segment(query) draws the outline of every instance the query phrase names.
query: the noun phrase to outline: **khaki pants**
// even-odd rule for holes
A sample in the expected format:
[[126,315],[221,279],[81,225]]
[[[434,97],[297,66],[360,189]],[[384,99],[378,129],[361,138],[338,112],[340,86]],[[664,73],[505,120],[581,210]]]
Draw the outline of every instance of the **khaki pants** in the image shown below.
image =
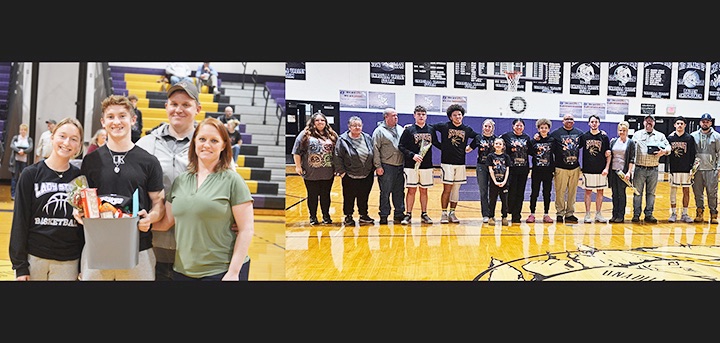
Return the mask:
[[581,172],[580,167],[571,170],[559,168],[555,168],[554,184],[555,192],[555,203],[557,216],[567,217],[574,214],[574,205],[575,205],[578,182]]

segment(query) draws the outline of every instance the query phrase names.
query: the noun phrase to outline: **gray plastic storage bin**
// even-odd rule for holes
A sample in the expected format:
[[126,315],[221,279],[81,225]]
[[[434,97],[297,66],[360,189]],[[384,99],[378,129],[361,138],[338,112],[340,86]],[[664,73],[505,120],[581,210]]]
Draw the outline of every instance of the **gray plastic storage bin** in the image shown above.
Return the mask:
[[83,218],[84,226],[85,247],[83,253],[88,262],[88,267],[92,269],[129,269],[134,267],[138,264],[139,244],[139,232],[137,225],[139,217],[114,218]]

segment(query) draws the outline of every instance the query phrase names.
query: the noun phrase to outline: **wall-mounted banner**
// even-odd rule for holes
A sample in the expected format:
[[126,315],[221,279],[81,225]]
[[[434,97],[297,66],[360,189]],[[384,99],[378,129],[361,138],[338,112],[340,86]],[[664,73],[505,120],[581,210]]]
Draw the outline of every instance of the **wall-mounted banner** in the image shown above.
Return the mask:
[[712,62],[710,66],[710,70],[709,93],[708,100],[716,101],[720,101],[720,62]]
[[678,62],[677,99],[694,100],[704,100],[705,77],[706,63],[704,62]]
[[588,118],[592,115],[596,115],[603,121],[606,117],[606,103],[597,103],[583,102],[583,111],[582,118]]
[[570,73],[570,94],[593,95],[599,95],[601,74],[600,67],[600,62],[571,62]]
[[413,63],[413,86],[430,87],[438,87],[442,88],[447,87],[447,62],[424,62],[420,63]]
[[366,91],[340,90],[339,93],[339,103],[340,107],[351,108],[368,108],[368,96]]
[[555,94],[562,94],[563,90],[563,62],[536,62],[535,67],[539,70],[545,70],[547,73],[547,82],[532,81],[532,92]]
[[306,80],[306,71],[305,62],[286,62],[285,75],[286,79],[302,80]]
[[575,102],[559,101],[559,117],[562,118],[566,115],[569,114],[573,115],[574,118],[582,118],[582,109],[583,105],[582,102]]
[[470,111],[467,106],[467,97],[463,96],[449,96],[443,95],[442,97],[442,101],[441,112],[445,112],[450,105],[454,104],[458,104],[462,106],[466,111],[466,115],[470,115],[469,111]]
[[438,95],[415,94],[415,105],[421,105],[425,107],[427,112],[444,112],[445,110],[441,108],[442,103],[441,97],[442,96]]
[[607,98],[607,106],[606,113],[609,115],[629,115],[629,99]]
[[636,97],[637,87],[637,80],[638,62],[609,62],[608,89],[608,96]]
[[648,62],[644,64],[642,97],[645,98],[666,99],[670,99],[672,62]]
[[373,84],[396,85],[405,85],[405,62],[370,62],[370,83]]
[[487,62],[454,62],[454,88],[473,89],[479,89],[483,90],[487,89],[487,79],[479,76],[487,73]]
[[368,108],[375,109],[384,109],[389,107],[396,108],[395,93],[381,92],[372,92],[372,91],[368,93]]

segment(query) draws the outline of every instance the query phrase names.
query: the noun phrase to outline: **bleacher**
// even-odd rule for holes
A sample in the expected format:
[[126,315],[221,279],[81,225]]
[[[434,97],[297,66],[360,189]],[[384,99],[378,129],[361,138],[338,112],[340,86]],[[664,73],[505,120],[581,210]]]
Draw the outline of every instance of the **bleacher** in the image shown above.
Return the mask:
[[[112,78],[113,94],[126,96],[132,94],[136,95],[139,99],[137,105],[142,112],[143,118],[143,134],[163,122],[167,122],[167,116],[164,106],[167,99],[166,90],[169,85],[161,81],[164,74],[164,69],[117,66],[109,66]],[[246,123],[242,123],[236,128],[240,133],[243,141],[237,161],[236,171],[246,180],[254,199],[254,208],[284,209],[284,201],[280,205],[276,200],[279,190],[279,185],[275,182],[271,182],[271,170],[265,168],[265,159],[258,154],[258,146],[253,144],[252,134],[246,132]],[[219,117],[228,105],[235,110],[235,105],[229,103],[230,97],[222,94],[223,88],[218,86],[221,94],[215,95],[211,93],[207,86],[199,86],[202,111],[198,113],[195,119],[198,123],[208,116]],[[192,76],[193,81],[197,84],[198,80]],[[222,84],[219,78],[217,83]]]
[[4,142],[6,129],[6,123],[8,115],[8,101],[10,80],[11,66],[11,62],[0,62],[0,142]]

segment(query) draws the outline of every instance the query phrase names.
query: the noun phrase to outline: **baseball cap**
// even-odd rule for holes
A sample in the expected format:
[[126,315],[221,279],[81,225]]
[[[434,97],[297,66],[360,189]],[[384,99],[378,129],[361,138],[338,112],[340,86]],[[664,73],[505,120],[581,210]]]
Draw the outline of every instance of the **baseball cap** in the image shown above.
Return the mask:
[[52,123],[53,124],[57,124],[57,122],[53,119],[48,119],[50,120],[46,120],[45,123],[48,124]]
[[651,119],[654,121],[655,121],[655,119],[653,115],[651,114],[649,114],[645,116],[644,119],[650,118]]
[[703,115],[702,113],[700,120],[708,120],[712,121],[713,120],[712,116],[708,113],[704,113]]
[[192,81],[185,80],[181,80],[172,86],[168,89],[167,93],[168,99],[175,91],[182,90],[184,91],[192,98],[199,103],[199,99],[198,90],[196,86],[194,85]]

